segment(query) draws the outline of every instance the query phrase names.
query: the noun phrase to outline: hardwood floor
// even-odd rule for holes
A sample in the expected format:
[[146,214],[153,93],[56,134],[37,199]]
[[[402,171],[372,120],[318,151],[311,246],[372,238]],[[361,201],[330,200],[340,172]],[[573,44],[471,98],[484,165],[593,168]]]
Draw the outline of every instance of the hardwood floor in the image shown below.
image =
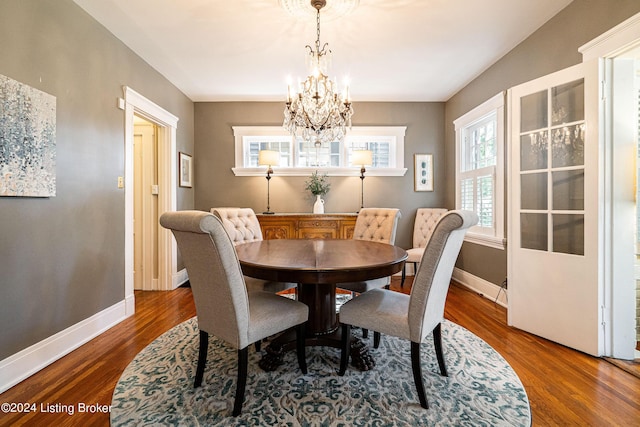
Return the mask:
[[[518,374],[527,392],[530,401],[534,426],[627,426],[640,424],[640,379],[601,359],[591,357],[507,326],[505,309],[455,284],[450,289],[446,307],[445,317],[469,330],[483,339],[500,353],[511,365]],[[7,391],[0,396],[0,403],[8,402],[37,404],[37,411],[24,414],[9,414],[0,412],[0,425],[109,426],[109,413],[78,413],[79,403],[90,405],[109,405],[115,385],[124,369],[138,352],[157,337],[172,327],[194,316],[195,311],[189,287],[169,292],[136,292],[136,314],[115,327]],[[73,416],[66,413],[69,406],[75,410]],[[398,282],[394,281],[391,288],[399,290]],[[42,412],[49,405],[50,412]],[[57,409],[63,412],[52,413]]]

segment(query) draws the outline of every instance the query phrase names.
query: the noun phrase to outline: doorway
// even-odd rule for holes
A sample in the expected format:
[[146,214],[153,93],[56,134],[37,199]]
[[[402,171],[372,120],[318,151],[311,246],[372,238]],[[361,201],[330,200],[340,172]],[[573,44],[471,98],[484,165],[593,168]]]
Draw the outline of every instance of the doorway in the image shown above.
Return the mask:
[[[123,86],[124,98],[118,101],[125,112],[125,161],[124,170],[125,208],[125,244],[124,251],[125,273],[125,309],[127,317],[135,312],[134,281],[134,227],[134,157],[134,120],[136,116],[140,117],[154,125],[157,148],[157,210],[156,217],[160,217],[164,212],[175,211],[177,206],[177,164],[176,139],[178,118],[130,88]],[[179,286],[180,276],[177,271],[177,246],[170,231],[159,226],[156,220],[155,225],[157,232],[157,290],[170,290]]]
[[628,312],[635,320],[628,325],[633,325],[633,330],[619,330],[613,331],[634,344],[626,350],[614,342],[613,351],[614,356],[623,359],[638,359],[639,323],[639,315],[638,293],[640,278],[640,248],[638,230],[640,211],[638,201],[638,180],[640,176],[638,172],[638,138],[640,118],[640,74],[640,44],[636,43],[634,47],[607,59],[605,63],[607,79],[607,94],[611,111],[609,119],[611,130],[610,138],[613,150],[612,155],[612,197],[613,201],[611,218],[615,221],[617,229],[613,234],[614,267],[613,276],[620,296],[622,291],[627,295],[634,295],[623,302],[621,297],[614,306],[614,324],[619,311]]
[[157,138],[158,130],[155,124],[135,114],[134,119],[134,270],[134,290],[158,290],[158,200],[159,188],[157,179],[158,175],[158,145]]

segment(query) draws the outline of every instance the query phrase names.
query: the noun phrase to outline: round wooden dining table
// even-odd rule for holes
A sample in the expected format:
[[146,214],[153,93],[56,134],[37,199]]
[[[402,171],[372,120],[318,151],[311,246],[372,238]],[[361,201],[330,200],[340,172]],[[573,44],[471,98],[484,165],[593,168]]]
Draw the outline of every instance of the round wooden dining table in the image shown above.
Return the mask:
[[[339,326],[336,310],[336,284],[361,281],[390,276],[401,271],[408,253],[400,247],[382,243],[352,239],[345,240],[333,239],[275,239],[252,242],[237,245],[236,249],[243,273],[248,276],[270,281],[298,283],[297,294],[298,300],[309,306],[309,318],[306,328],[307,333],[306,344],[340,347]],[[278,346],[293,347],[289,343],[278,342],[272,343]],[[267,365],[267,361],[260,366]]]

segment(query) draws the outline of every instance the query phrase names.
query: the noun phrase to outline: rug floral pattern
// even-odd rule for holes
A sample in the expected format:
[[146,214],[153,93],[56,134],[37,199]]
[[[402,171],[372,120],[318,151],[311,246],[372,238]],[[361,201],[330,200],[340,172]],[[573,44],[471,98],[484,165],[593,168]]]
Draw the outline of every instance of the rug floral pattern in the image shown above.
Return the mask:
[[202,387],[193,389],[193,380],[197,358],[198,342],[197,320],[193,318],[175,327],[157,339],[136,356],[123,373],[114,391],[111,415],[111,426],[151,425],[215,426],[407,426],[418,425],[443,426],[531,426],[530,408],[526,393],[518,377],[505,360],[485,342],[462,327],[447,321],[443,324],[443,344],[449,377],[440,377],[431,336],[422,344],[423,374],[430,409],[425,410],[420,407],[412,376],[409,342],[384,335],[379,348],[370,350],[378,365],[372,370],[364,373],[350,366],[343,378],[337,375],[340,352],[336,349],[324,347],[307,347],[308,375],[301,375],[294,352],[286,354],[285,364],[274,372],[264,372],[258,366],[259,354],[251,348],[243,413],[237,418],[231,417],[236,380],[236,350],[214,337],[210,338],[208,360]]

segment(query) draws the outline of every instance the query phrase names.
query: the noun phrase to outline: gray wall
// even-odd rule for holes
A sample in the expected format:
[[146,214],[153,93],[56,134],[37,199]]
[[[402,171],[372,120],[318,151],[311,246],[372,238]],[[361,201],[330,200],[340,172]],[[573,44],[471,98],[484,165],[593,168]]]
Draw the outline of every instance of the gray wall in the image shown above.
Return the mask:
[[[1,0],[0,5],[0,73],[57,97],[57,196],[49,198],[0,198],[0,351],[0,360],[79,322],[124,299],[124,191],[117,188],[117,176],[124,176],[124,112],[115,107],[117,98],[123,96],[122,85],[129,86],[180,118],[177,133],[178,151],[193,152],[193,103],[70,0]],[[178,209],[192,208],[194,201],[193,190],[179,188],[178,193]]]
[[[221,205],[249,206],[260,212],[265,209],[265,178],[235,177],[231,171],[234,162],[232,125],[281,125],[282,103],[202,103],[194,104],[70,0],[1,0],[0,5],[0,73],[57,97],[57,196],[46,199],[0,197],[0,330],[0,360],[56,333],[124,299],[124,192],[116,187],[117,177],[124,175],[124,114],[116,108],[116,98],[122,96],[122,85],[129,86],[180,118],[177,138],[178,150],[194,154],[195,190],[178,188],[178,209],[206,209]],[[580,62],[579,46],[640,11],[638,0],[575,0],[569,6],[446,103],[356,103],[353,125],[407,125],[405,164],[408,169],[405,177],[370,177],[365,180],[365,205],[370,206],[396,206],[403,211],[397,243],[408,248],[415,209],[424,206],[454,207],[454,135],[452,121],[501,90]],[[465,243],[458,266],[493,283],[500,283],[506,274],[506,253]],[[272,209],[281,212],[310,212],[312,203],[302,189],[304,177],[275,177],[272,181]],[[356,211],[359,205],[359,179],[355,177],[331,178],[333,188],[326,198],[328,212]],[[435,191],[431,193],[413,192],[413,153],[434,153]]]
[[[445,112],[446,162],[445,181],[447,185],[446,200],[446,207],[455,206],[455,135],[453,121],[499,92],[528,81],[582,62],[582,55],[577,51],[579,47],[617,25],[640,11],[640,0],[575,0],[528,38],[492,66],[454,96],[446,104]],[[507,263],[505,251],[485,247],[480,245],[464,243],[457,266],[470,273],[496,284],[500,284],[506,276]],[[505,201],[510,197],[506,194]]]
[[[401,209],[402,217],[399,222],[396,244],[410,248],[415,210],[419,207],[440,207],[445,201],[444,171],[444,103],[356,103],[354,107],[353,126],[406,126],[404,163],[408,170],[404,177],[366,177],[364,182],[365,192],[365,207],[396,207]],[[228,103],[195,103],[195,155],[196,209],[206,210],[218,206],[252,207],[257,213],[266,210],[266,179],[262,177],[236,177],[230,169],[235,165],[233,125],[282,125],[284,103],[232,102]],[[278,212],[312,212],[313,200],[303,188],[306,177],[278,177],[276,172],[271,180],[271,210]],[[331,189],[325,198],[325,212],[356,212],[360,206],[360,177],[330,177]],[[433,153],[435,192],[415,192],[413,188],[413,153]]]

